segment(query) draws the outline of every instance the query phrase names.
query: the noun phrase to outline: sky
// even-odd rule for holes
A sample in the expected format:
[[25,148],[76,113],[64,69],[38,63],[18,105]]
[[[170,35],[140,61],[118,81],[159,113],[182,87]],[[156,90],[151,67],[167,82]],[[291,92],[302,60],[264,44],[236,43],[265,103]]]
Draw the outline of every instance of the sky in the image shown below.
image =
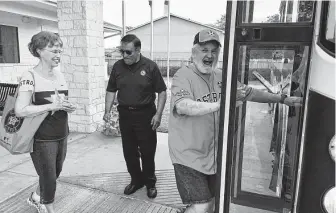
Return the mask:
[[[204,0],[170,0],[170,12],[177,15],[199,22],[206,24],[214,24],[226,11],[226,0],[208,0],[206,5],[200,3]],[[125,20],[126,26],[130,26],[135,27],[150,21],[150,8],[148,0],[125,0],[125,4],[126,16]],[[104,0],[103,13],[104,17],[104,21],[106,21],[119,26],[122,26],[122,0]],[[164,0],[153,0],[153,19],[160,17],[164,15]],[[105,39],[105,47],[110,48],[119,45],[120,36],[116,36],[113,38]]]
[[[218,19],[220,19],[221,15],[226,13],[226,0],[170,0],[170,12],[177,15],[205,24],[215,24]],[[148,0],[125,0],[126,20],[126,26],[130,26],[135,27],[150,21],[150,8]],[[122,0],[104,0],[103,13],[104,17],[104,21],[120,26],[122,26]],[[268,15],[272,15],[278,12],[279,5],[281,0],[257,0],[255,3],[255,9],[254,16],[255,20],[265,20]],[[155,19],[164,15],[164,0],[153,0],[153,18]],[[116,38],[106,40],[104,45],[108,48],[118,45],[120,37],[114,37]]]
[[[226,11],[226,0],[206,0],[206,4],[202,4],[203,0],[170,0],[170,12],[180,16],[192,19],[192,20],[208,24],[209,23],[215,23],[217,19],[219,19]],[[126,25],[135,27],[136,26],[144,23],[150,21],[150,8],[148,0],[125,0],[126,16]],[[122,26],[122,0],[104,0],[104,20],[117,25]],[[153,15],[154,19],[160,17],[164,15],[164,0],[153,0]]]

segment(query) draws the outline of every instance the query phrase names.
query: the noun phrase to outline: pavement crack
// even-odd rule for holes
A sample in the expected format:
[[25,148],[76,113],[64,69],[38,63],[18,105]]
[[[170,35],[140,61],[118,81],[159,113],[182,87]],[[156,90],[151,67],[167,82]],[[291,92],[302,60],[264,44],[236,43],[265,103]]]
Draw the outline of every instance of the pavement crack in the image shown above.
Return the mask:
[[36,175],[31,175],[18,172],[8,171],[6,172],[10,173],[17,174],[30,177],[36,177]]

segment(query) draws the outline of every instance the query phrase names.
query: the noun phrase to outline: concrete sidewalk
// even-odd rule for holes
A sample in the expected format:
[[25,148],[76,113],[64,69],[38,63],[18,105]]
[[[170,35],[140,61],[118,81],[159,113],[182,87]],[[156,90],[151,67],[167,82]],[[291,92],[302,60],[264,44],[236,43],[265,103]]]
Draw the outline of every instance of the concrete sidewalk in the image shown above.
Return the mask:
[[[67,156],[60,179],[68,179],[71,177],[98,175],[116,173],[124,173],[124,176],[128,176],[127,170],[122,151],[121,138],[117,137],[106,136],[99,132],[97,132],[90,134],[78,134],[74,133],[70,134],[69,138]],[[10,155],[4,148],[0,147],[0,203],[17,193],[37,183],[38,179],[35,169],[30,158],[29,154],[17,155]],[[168,151],[168,134],[164,133],[158,133],[158,143],[156,157],[156,170],[166,170],[170,171],[174,168],[171,163]],[[168,177],[173,180],[175,180],[173,176]]]

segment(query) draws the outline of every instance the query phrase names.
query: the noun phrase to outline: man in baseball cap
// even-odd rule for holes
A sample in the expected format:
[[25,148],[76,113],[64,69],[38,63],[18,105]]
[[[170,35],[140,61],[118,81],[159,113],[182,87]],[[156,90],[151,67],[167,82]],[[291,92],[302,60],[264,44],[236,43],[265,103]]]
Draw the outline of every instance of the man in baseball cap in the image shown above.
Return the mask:
[[210,41],[214,41],[218,43],[219,46],[221,46],[220,40],[218,34],[212,30],[210,29],[206,29],[197,33],[195,36],[193,44],[203,44]]
[[[189,205],[184,213],[198,213],[213,212],[216,182],[218,137],[219,127],[219,115],[221,92],[222,71],[216,68],[220,51],[221,44],[218,34],[214,31],[210,29],[206,29],[199,32],[195,35],[192,50],[192,62],[190,65],[180,68],[173,77],[171,89],[171,100],[169,124],[169,133],[168,138],[170,155],[174,168],[177,187],[183,203]],[[293,106],[300,102],[300,99],[293,97],[286,97],[282,95],[269,93],[249,87],[238,82],[238,87],[236,100],[242,102],[247,100],[256,102],[271,103],[281,102]]]
[[169,133],[168,137],[170,154],[171,159],[174,166],[176,181],[179,193],[184,204],[189,205],[185,212],[202,213],[212,211],[214,197],[215,195],[215,185],[217,141],[217,136],[219,128],[219,115],[221,88],[221,70],[216,69],[221,45],[218,34],[214,30],[206,29],[199,32],[195,35],[192,50],[192,63],[188,66],[180,68],[174,76],[172,81],[171,94],[171,100],[169,124]]

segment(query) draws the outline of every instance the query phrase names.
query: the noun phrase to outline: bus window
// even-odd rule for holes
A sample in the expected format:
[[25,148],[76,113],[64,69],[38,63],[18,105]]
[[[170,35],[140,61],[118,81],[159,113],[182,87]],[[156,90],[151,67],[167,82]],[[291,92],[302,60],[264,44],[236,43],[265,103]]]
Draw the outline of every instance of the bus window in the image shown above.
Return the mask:
[[333,1],[329,3],[328,13],[328,17],[326,27],[326,40],[333,42],[335,45],[335,2]]
[[[312,22],[314,7],[314,1],[295,1],[273,0],[272,1],[266,0],[261,0],[257,1],[242,1],[243,7],[243,11],[241,11],[242,14],[240,22],[245,24],[250,23],[285,23],[308,22]],[[264,9],[267,8],[267,10]]]
[[324,50],[325,51],[334,57],[335,57],[335,1],[324,1],[322,5],[321,27],[320,29],[319,40],[319,44]]

